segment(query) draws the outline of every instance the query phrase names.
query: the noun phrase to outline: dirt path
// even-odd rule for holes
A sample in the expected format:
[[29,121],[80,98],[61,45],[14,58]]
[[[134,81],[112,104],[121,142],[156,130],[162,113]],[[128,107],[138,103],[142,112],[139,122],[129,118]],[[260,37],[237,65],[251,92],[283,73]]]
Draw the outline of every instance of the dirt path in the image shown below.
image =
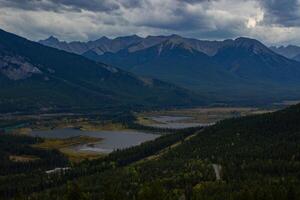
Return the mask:
[[217,164],[212,164],[212,166],[214,170],[216,176],[216,180],[218,181],[221,180],[221,174],[222,166]]

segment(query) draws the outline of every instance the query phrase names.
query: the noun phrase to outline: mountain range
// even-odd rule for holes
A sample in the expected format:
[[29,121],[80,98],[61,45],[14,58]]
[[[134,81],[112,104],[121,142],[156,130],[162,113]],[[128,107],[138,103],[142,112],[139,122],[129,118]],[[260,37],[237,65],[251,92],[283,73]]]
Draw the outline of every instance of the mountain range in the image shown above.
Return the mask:
[[101,63],[90,60],[82,56],[42,45],[10,33],[0,30],[0,111],[5,112],[28,111],[28,112],[39,111],[61,111],[90,110],[94,109],[103,110],[107,108],[130,107],[134,107],[173,106],[199,104],[199,99],[191,92],[171,84],[155,79],[147,78],[143,78],[117,68]]
[[41,43],[41,44],[55,48],[56,48],[69,52],[79,54],[83,54],[89,51],[93,51],[94,52],[98,55],[100,55],[106,52],[116,52],[126,47],[136,43],[142,40],[142,38],[136,35],[132,35],[132,36],[119,37],[114,39],[110,39],[104,36],[99,39],[94,41],[84,42],[80,42],[76,41],[68,43],[63,41],[59,41],[56,37],[51,36],[47,39],[38,41]]
[[[258,102],[275,101],[287,98],[298,98],[300,95],[300,63],[294,60],[280,55],[257,40],[243,37],[221,41],[206,41],[182,37],[178,35],[162,36],[149,36],[145,38],[134,35],[133,36],[119,37],[114,39],[110,39],[103,37],[98,40],[85,43],[76,42],[66,43],[52,37],[42,41],[40,43],[64,50],[80,54],[92,60],[109,64],[142,76],[160,79],[200,93],[208,98],[219,101]],[[78,50],[78,45],[82,47],[80,53]]]

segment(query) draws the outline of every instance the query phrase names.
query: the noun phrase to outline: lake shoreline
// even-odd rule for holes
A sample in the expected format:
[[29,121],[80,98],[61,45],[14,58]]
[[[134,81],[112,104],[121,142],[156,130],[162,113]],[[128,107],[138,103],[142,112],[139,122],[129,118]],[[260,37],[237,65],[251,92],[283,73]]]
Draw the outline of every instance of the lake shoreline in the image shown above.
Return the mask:
[[46,138],[47,140],[52,139],[63,140],[67,138],[77,137],[79,136],[84,137],[88,137],[102,140],[95,142],[97,143],[91,142],[86,142],[75,145],[72,146],[72,150],[80,152],[85,152],[85,153],[89,152],[106,154],[118,149],[122,149],[138,145],[144,142],[152,140],[161,136],[157,134],[152,134],[141,131],[135,130],[109,131],[84,131],[77,129],[67,128],[69,129],[56,129],[44,131],[32,131],[30,135],[36,137]]

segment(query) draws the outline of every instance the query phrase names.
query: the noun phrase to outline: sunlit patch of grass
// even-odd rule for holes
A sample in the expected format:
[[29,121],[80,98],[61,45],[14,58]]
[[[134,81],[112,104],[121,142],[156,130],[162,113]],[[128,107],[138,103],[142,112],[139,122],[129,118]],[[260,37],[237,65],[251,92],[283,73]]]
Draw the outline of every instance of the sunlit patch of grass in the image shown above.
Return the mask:
[[209,107],[207,108],[199,108],[181,109],[165,110],[161,111],[157,111],[142,113],[137,114],[137,122],[141,124],[146,125],[157,124],[157,122],[150,119],[150,117],[157,116],[178,116],[191,117],[188,119],[180,120],[180,122],[187,123],[214,123],[221,120],[231,118],[249,115],[266,113],[276,111],[274,110],[263,109],[252,107]]
[[79,137],[75,137],[63,139],[45,139],[43,143],[34,144],[33,147],[45,149],[57,149],[68,157],[70,161],[75,162],[79,162],[86,159],[96,159],[102,157],[104,154],[93,152],[83,152],[75,150],[73,147],[78,145],[85,144],[95,144],[101,141],[103,139],[99,138],[95,138],[86,136],[77,136]]
[[83,122],[85,123],[80,123],[80,130],[87,131],[93,131],[110,130],[115,131],[119,130],[123,130],[127,127],[119,123],[105,123],[103,124],[97,123]]
[[25,135],[29,135],[32,130],[33,129],[29,128],[23,127],[25,128],[18,128],[11,131],[12,134],[18,134]]
[[139,115],[137,116],[137,120],[136,122],[143,125],[149,125],[158,124],[162,124],[159,122],[155,121],[148,117],[146,116],[148,115],[141,114],[143,115]]
[[64,119],[60,121],[58,120],[53,119],[48,121],[44,121],[36,122],[32,127],[32,129],[37,130],[44,130],[57,129],[72,128],[76,128],[85,131],[91,131],[112,130],[123,130],[127,127],[120,123],[103,122],[99,121],[91,121],[87,119],[81,118],[77,118],[79,119],[74,119],[70,120]]

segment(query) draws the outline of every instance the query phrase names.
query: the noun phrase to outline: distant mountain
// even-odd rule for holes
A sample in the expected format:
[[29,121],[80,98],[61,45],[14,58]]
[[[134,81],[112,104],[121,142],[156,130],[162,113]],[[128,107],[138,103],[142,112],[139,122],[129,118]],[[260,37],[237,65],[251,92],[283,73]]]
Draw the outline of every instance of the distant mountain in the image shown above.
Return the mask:
[[243,79],[257,82],[274,83],[278,83],[282,85],[290,84],[291,86],[292,84],[300,81],[300,63],[286,58],[282,56],[275,53],[258,41],[253,39],[245,38],[238,38],[219,49],[217,53],[213,58],[221,65],[234,74]]
[[[64,111],[97,109],[102,110],[127,106],[166,106],[191,105],[200,103],[195,94],[167,83],[154,79],[148,79],[139,77],[119,69],[101,63],[97,63],[81,56],[52,48],[33,42],[4,31],[0,30],[0,111],[4,112],[27,111]],[[56,41],[55,37],[50,40]]]
[[131,35],[133,36],[119,37],[114,39],[110,39],[106,37],[102,37],[99,39],[94,41],[84,42],[73,42],[67,43],[69,42],[60,41],[56,38],[52,36],[51,36],[47,39],[38,41],[41,43],[41,44],[73,53],[79,54],[83,54],[89,51],[92,51],[99,55],[100,55],[106,52],[116,52],[131,45],[141,41],[143,39],[136,35]]
[[287,46],[283,46],[277,47],[275,46],[271,46],[270,49],[275,52],[288,58],[293,59],[299,61],[300,61],[300,47],[298,46],[293,45],[289,45]]
[[212,78],[213,79],[223,85],[224,78],[223,74],[227,74],[226,79],[235,79],[230,74],[218,66],[211,57],[195,49],[188,43],[183,43],[178,37],[172,37],[156,45],[136,51],[131,50],[132,47],[122,50],[116,53],[106,53],[100,56],[95,56],[93,59],[114,65],[118,65],[124,69],[139,74],[154,77],[159,77],[164,80],[175,82],[185,87],[197,89],[202,86],[206,86],[211,83]]
[[184,38],[178,35],[162,36],[149,36],[145,38],[140,37],[136,35],[120,37],[114,39],[110,39],[104,36],[99,39],[94,41],[82,42],[69,42],[61,41],[56,38],[52,36],[44,40],[40,40],[39,43],[51,47],[60,49],[65,51],[82,55],[82,54],[91,55],[101,55],[108,52],[115,53],[123,49],[128,49],[129,52],[133,52],[138,51],[154,46],[163,42],[170,39],[180,41],[187,43],[195,49],[204,53],[211,55],[215,54],[218,47],[223,44],[223,42],[217,41],[200,41],[200,40]]
[[238,38],[234,40],[230,39],[222,41],[206,41],[182,37],[177,35],[172,35],[168,36],[150,36],[136,40],[123,48],[121,48],[117,51],[103,51],[99,54],[91,49],[81,55],[96,61],[110,64],[134,73],[140,75],[161,79],[198,92],[206,96],[210,99],[216,99],[222,101],[262,102],[269,101],[275,101],[286,98],[298,98],[300,95],[300,63],[282,56],[276,53],[258,41],[250,38]]
[[298,92],[300,80],[300,64],[275,53],[257,40],[246,38],[239,38],[235,40],[215,41],[210,42],[184,38],[177,36],[170,36],[169,38],[156,45],[136,51],[131,50],[134,46],[121,50],[115,53],[108,52],[102,55],[85,56],[98,61],[122,67],[124,69],[141,75],[159,78],[202,93],[208,95],[209,97],[213,96],[218,99],[239,100],[247,101],[247,99],[257,100],[261,102],[269,99],[286,98],[299,96],[300,92]]

